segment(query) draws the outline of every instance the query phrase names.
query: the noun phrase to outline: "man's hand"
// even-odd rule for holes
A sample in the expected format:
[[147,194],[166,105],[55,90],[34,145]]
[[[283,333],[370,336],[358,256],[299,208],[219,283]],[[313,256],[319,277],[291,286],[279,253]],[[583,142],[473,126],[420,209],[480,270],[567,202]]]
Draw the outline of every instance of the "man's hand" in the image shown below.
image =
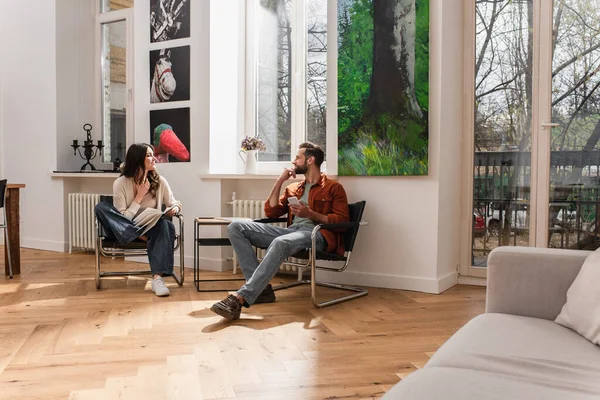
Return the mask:
[[297,205],[289,204],[289,207],[292,214],[301,218],[310,218],[312,212],[311,211],[306,203],[300,201],[300,205]]
[[296,178],[296,174],[295,169],[285,168],[281,175],[278,179],[278,181],[282,183],[286,181],[291,178],[293,179]]

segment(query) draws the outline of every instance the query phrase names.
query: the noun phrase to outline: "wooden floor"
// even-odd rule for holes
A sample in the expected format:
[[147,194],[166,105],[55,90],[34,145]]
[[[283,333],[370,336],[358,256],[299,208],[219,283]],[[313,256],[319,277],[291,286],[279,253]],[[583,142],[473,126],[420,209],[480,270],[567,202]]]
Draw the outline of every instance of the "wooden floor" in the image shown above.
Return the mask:
[[[225,323],[208,309],[212,303],[224,297],[224,293],[198,294],[193,287],[191,273],[183,287],[177,287],[173,280],[167,280],[173,294],[167,298],[155,298],[145,277],[107,279],[102,290],[95,290],[93,279],[93,255],[58,253],[24,249],[22,253],[22,275],[14,280],[0,277],[0,399],[334,399],[376,399],[407,374],[423,366],[444,341],[471,318],[483,312],[485,289],[460,285],[438,296],[398,290],[372,289],[367,297],[319,310],[310,305],[308,286],[277,292],[277,302],[249,308],[236,323]],[[111,269],[139,268],[140,264],[109,261]]]

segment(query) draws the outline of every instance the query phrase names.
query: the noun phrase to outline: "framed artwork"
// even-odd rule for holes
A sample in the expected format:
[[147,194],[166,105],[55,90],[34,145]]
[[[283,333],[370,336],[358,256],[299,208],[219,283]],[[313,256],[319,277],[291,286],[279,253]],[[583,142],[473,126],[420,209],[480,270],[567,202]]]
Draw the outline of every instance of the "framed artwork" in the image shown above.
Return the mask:
[[153,146],[155,155],[159,163],[174,162],[189,162],[191,159],[190,148],[190,107],[182,108],[160,110],[150,110],[150,142]]
[[190,100],[190,46],[180,46],[182,47],[167,48],[151,51],[149,63],[150,75],[150,103],[157,103]]
[[150,0],[150,40],[152,43],[190,37],[190,0]]
[[339,0],[338,8],[338,174],[350,176],[428,175],[429,28],[429,0]]

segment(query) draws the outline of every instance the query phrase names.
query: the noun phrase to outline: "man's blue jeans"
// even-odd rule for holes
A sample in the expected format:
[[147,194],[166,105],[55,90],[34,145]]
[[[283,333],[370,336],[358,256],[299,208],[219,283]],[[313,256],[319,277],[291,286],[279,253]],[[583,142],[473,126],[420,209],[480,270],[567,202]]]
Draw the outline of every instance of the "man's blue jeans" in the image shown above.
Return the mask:
[[[175,229],[174,224],[169,220],[163,217],[146,233],[147,239],[147,249],[150,267],[151,271],[153,275],[169,276],[173,274]],[[95,214],[105,230],[108,238],[115,239],[121,244],[126,244],[139,237],[142,229],[135,226],[133,222],[120,213],[113,205],[107,202],[99,202],[95,208]]]
[[[240,266],[247,282],[236,292],[251,306],[275,275],[280,266],[286,258],[298,252],[311,247],[311,228],[291,226],[287,228],[276,227],[268,224],[253,222],[234,221],[228,227],[228,235],[234,250],[239,260]],[[319,232],[316,239],[317,250],[326,250],[327,242]],[[253,246],[267,249],[264,259],[259,263]]]

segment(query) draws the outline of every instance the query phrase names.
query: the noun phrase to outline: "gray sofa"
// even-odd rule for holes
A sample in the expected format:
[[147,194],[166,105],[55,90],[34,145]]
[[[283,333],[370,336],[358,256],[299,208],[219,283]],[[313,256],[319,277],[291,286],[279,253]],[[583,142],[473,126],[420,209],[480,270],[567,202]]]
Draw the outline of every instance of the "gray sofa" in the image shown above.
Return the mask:
[[448,340],[431,358],[424,368],[411,374],[391,389],[382,399],[452,399],[461,400],[504,399],[517,400],[554,399],[559,400],[600,399],[600,348],[573,331],[553,322],[566,301],[566,293],[587,256],[591,252],[550,249],[503,247],[494,250],[489,254],[486,312],[470,321]]

